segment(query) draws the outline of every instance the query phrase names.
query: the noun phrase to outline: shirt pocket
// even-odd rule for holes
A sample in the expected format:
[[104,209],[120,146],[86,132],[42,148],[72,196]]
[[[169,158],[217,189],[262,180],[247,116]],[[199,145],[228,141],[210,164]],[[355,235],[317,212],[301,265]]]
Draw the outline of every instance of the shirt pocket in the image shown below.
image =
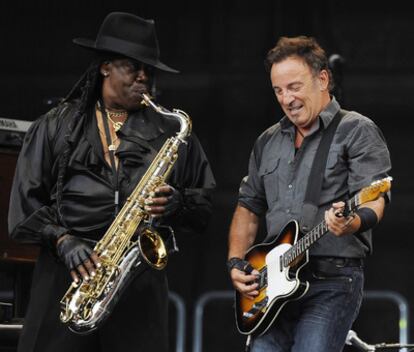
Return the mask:
[[266,198],[269,208],[270,208],[272,204],[278,200],[279,192],[279,173],[278,171],[280,160],[279,158],[274,158],[264,162],[261,166],[259,170],[259,175],[261,178],[264,186]]

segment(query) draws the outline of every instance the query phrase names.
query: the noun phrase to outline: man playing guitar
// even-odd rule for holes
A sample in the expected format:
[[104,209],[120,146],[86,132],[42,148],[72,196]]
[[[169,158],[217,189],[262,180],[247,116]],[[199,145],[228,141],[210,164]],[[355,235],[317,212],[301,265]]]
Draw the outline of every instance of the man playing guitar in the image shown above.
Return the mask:
[[[388,148],[381,132],[372,120],[354,111],[344,113],[335,132],[328,154],[313,224],[322,223],[300,242],[300,236],[310,232],[303,224],[303,206],[310,172],[321,137],[340,109],[339,102],[330,94],[333,84],[325,52],[313,38],[300,36],[292,38],[282,37],[267,56],[266,63],[275,95],[286,116],[262,133],[255,143],[250,157],[248,174],[242,181],[229,235],[228,269],[236,292],[236,318],[239,331],[252,337],[251,351],[337,352],[342,350],[348,332],[358,314],[362,299],[364,277],[363,270],[364,258],[372,252],[371,229],[382,219],[387,197],[383,195],[388,189],[378,191],[374,181],[387,179],[391,166]],[[266,217],[267,235],[265,242],[277,241],[271,246],[280,249],[276,254],[268,249],[263,251],[253,248],[262,214]],[[372,183],[376,195],[358,203],[346,201]]]

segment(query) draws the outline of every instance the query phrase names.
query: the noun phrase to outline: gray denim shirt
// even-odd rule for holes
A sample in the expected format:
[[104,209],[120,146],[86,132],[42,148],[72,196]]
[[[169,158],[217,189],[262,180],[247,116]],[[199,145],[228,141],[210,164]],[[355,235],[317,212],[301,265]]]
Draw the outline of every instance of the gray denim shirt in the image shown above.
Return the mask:
[[[250,157],[248,175],[242,180],[239,192],[239,204],[258,215],[266,214],[267,236],[265,241],[271,240],[281,232],[286,224],[293,219],[300,221],[302,214],[302,209],[311,168],[322,134],[340,108],[336,100],[333,96],[331,101],[321,113],[314,127],[296,152],[294,147],[295,127],[286,116],[259,136],[256,141]],[[373,181],[387,177],[391,166],[389,151],[382,133],[372,120],[354,111],[346,113],[336,131],[329,151],[319,203],[319,208],[313,225],[319,224],[324,218],[324,212],[335,201],[347,199],[362,188],[370,185]],[[361,258],[372,251],[371,230],[362,234],[337,237],[329,232],[312,245],[310,255]]]

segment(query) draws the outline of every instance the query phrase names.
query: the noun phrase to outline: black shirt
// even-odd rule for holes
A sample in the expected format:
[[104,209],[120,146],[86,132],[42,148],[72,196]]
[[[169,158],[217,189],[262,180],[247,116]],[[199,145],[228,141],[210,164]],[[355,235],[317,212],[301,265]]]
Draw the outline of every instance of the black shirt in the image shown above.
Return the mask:
[[[76,120],[77,102],[67,102],[55,108],[33,123],[26,136],[18,161],[11,194],[9,213],[9,231],[11,237],[23,242],[36,243],[52,240],[65,232],[99,240],[115,217],[115,188],[112,168],[105,160],[93,109]],[[160,148],[168,137],[173,136],[178,131],[179,125],[175,120],[168,119],[149,108],[145,108],[131,114],[118,134],[121,142],[115,154],[119,159],[118,176],[119,202],[121,207],[136,186]],[[181,191],[184,197],[184,206],[178,215],[167,220],[184,231],[199,232],[203,230],[211,213],[210,193],[215,186],[215,181],[206,156],[194,132],[188,139],[188,144],[181,144],[178,159],[175,164],[168,183]],[[72,152],[69,159],[62,193],[61,208],[64,224],[58,219],[56,201],[56,183],[60,158],[64,149],[64,140],[70,122],[74,123],[69,141],[72,146]]]

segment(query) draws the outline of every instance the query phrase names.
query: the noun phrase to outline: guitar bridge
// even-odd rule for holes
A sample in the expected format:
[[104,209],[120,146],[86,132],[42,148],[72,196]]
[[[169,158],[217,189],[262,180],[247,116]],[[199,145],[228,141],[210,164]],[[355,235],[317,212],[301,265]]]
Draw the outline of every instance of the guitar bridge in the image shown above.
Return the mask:
[[242,317],[245,319],[249,319],[254,316],[258,314],[261,311],[265,311],[266,306],[268,302],[268,297],[265,297],[265,298],[258,302],[254,303],[254,304],[250,310],[246,312],[244,312]]

